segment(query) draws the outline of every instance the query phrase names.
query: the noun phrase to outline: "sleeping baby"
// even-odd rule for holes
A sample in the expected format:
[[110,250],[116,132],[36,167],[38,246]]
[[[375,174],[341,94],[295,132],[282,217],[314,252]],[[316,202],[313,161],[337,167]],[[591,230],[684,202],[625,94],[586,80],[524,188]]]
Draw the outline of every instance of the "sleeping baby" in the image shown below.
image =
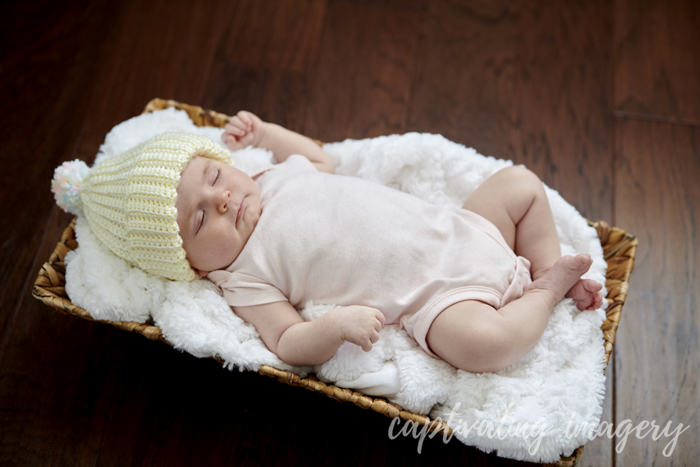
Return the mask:
[[[254,325],[265,345],[282,360],[295,367],[325,363],[346,340],[369,352],[385,324],[405,330],[429,354],[469,372],[494,372],[511,365],[535,345],[545,329],[554,306],[565,297],[572,299],[581,311],[602,306],[602,285],[581,277],[593,263],[589,255],[561,256],[556,229],[542,183],[533,173],[521,167],[505,167],[478,186],[459,211],[437,206],[386,186],[353,177],[335,175],[331,158],[312,140],[242,110],[226,127],[221,139],[232,152],[250,145],[271,150],[277,163],[251,174],[231,166],[229,152],[203,137],[186,134],[164,134],[94,167],[58,168],[53,184],[59,206],[77,206],[98,238],[118,256],[149,273],[173,280],[192,280],[204,276],[218,285],[234,313]],[[305,322],[296,311],[309,302],[341,305],[313,321]]]

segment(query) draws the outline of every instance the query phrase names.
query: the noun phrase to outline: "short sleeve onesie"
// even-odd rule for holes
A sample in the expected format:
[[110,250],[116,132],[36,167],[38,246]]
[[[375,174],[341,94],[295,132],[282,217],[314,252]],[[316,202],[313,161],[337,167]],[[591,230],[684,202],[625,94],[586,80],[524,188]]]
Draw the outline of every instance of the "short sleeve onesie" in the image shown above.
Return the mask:
[[431,204],[411,195],[377,183],[353,177],[318,172],[313,164],[303,156],[293,155],[284,162],[270,167],[255,180],[260,192],[262,211],[256,227],[236,260],[224,270],[210,272],[209,278],[223,290],[224,297],[230,306],[250,306],[288,300],[296,308],[303,308],[310,299],[316,304],[361,305],[377,308],[384,314],[387,324],[396,324],[407,331],[432,356],[426,341],[428,329],[437,315],[452,304],[466,300],[478,300],[498,308],[523,294],[523,286],[530,282],[529,262],[513,253],[495,226],[480,215],[462,209],[454,210]]

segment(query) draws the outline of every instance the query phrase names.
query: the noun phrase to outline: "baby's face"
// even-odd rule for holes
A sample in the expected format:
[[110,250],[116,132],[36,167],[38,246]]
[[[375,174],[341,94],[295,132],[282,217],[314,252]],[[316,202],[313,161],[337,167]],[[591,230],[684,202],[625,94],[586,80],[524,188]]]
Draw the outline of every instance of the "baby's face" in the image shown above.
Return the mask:
[[261,213],[260,195],[255,182],[245,173],[229,165],[204,157],[193,157],[182,173],[176,198],[177,220],[189,264],[202,276],[211,271],[226,268],[236,259],[254,230]]

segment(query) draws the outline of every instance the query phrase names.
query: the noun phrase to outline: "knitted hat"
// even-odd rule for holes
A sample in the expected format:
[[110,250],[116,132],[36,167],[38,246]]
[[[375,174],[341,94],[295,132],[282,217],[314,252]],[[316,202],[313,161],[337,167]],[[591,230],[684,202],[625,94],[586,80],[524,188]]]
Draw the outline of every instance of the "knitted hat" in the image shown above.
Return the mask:
[[206,138],[182,133],[166,133],[131,149],[122,155],[103,161],[90,169],[81,161],[66,162],[55,171],[52,187],[58,205],[68,212],[84,215],[94,233],[115,255],[151,274],[177,281],[190,281],[198,278],[186,259],[177,223],[176,192],[182,172],[191,158],[200,155],[231,165],[230,152]]

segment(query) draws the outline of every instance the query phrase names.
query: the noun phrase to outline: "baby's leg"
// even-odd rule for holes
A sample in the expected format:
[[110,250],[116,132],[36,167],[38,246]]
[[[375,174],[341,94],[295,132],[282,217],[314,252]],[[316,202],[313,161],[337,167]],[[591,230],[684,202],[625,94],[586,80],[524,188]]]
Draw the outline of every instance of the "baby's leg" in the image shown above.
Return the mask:
[[[484,181],[470,196],[462,207],[476,213],[487,219],[497,227],[510,247],[518,255],[527,258],[531,263],[531,275],[534,282],[541,277],[562,257],[556,227],[543,184],[536,175],[523,167],[513,166],[501,170]],[[572,284],[566,296],[573,299],[580,310],[596,308],[602,304],[602,286],[595,281],[584,279]]]
[[513,166],[498,171],[483,182],[469,197],[462,208],[476,213],[487,219],[497,227],[512,250],[518,255],[527,258],[531,263],[531,273],[534,281],[561,257],[561,252],[556,228],[547,197],[541,182],[535,174],[523,167]]
[[552,267],[538,279],[539,287],[528,290],[523,296],[498,309],[479,301],[471,300],[456,303],[439,314],[432,324],[426,337],[427,343],[434,353],[457,368],[472,372],[495,372],[507,367],[519,359],[536,344],[547,326],[550,314],[555,306],[589,268],[592,262],[590,255],[582,255],[561,257]]
[[582,280],[581,276],[591,267],[592,260],[588,254],[562,257],[556,227],[542,183],[532,172],[520,167],[508,167],[491,176],[468,198],[462,207],[484,217],[496,226],[515,253],[530,260],[533,282],[525,288],[523,296],[498,309],[479,301],[469,300],[452,305],[439,314],[432,324],[426,337],[429,347],[439,356],[458,368],[474,372],[488,372],[501,370],[519,359],[536,344],[547,326],[552,309],[564,296],[574,298],[579,309],[599,307],[602,303],[601,285],[591,280]]

